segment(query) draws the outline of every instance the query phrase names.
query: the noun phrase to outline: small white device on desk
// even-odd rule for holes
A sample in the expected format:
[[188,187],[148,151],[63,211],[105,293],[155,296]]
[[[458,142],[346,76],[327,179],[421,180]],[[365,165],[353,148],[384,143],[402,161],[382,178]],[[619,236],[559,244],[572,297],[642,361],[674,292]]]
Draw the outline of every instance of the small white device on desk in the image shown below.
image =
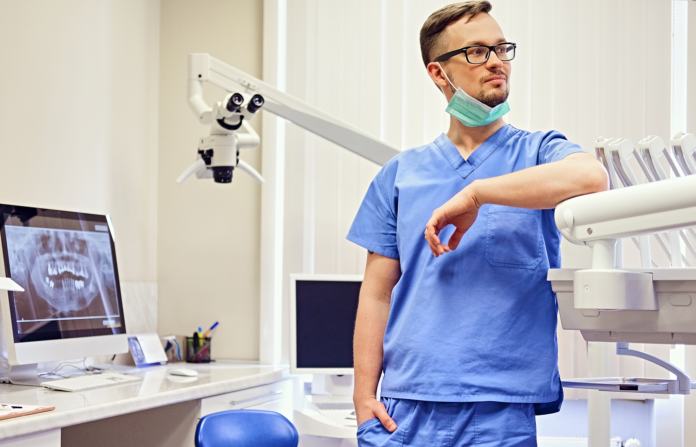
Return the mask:
[[128,352],[128,347],[111,221],[108,216],[12,205],[0,204],[0,237],[3,249],[0,258],[0,269],[21,288],[0,290],[0,303],[9,364],[8,377],[12,384],[39,385],[37,363],[42,362],[61,361],[103,355],[110,355]]
[[359,296],[363,275],[291,275],[291,291],[290,310],[291,318],[290,373],[295,374],[313,374],[312,391],[311,396],[307,396],[308,408],[294,412],[294,423],[300,434],[340,438],[355,437],[357,426],[352,396],[353,388],[353,336]]
[[196,377],[199,375],[197,371],[192,369],[185,368],[181,368],[179,369],[173,369],[168,371],[168,373],[174,376],[187,377],[191,378],[192,377]]

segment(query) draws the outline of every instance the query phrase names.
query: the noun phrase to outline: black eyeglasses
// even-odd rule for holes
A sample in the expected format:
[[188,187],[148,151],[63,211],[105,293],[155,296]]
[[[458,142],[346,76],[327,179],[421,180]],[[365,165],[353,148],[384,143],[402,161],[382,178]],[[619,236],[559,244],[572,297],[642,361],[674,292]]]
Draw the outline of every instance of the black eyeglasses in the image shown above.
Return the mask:
[[514,59],[515,55],[516,43],[506,42],[492,46],[476,45],[462,48],[444,54],[436,58],[433,62],[442,62],[447,60],[456,55],[463,53],[465,56],[469,64],[482,64],[487,62],[491,51],[494,51],[498,58],[502,61],[510,61]]

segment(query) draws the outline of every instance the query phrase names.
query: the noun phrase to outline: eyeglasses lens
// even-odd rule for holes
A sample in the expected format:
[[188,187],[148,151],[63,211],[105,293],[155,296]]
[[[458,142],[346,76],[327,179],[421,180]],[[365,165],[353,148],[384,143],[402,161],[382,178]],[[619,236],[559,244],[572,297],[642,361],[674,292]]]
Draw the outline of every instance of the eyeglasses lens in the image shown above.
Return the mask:
[[[488,47],[480,46],[475,46],[467,49],[466,54],[467,60],[472,64],[481,64],[487,62],[489,50]],[[502,44],[495,47],[496,54],[501,61],[509,61],[515,58],[515,46],[510,44]]]
[[514,59],[515,53],[515,46],[508,44],[501,45],[497,45],[495,49],[497,54],[501,61],[509,61]]
[[476,47],[471,47],[466,50],[466,56],[469,63],[476,64],[480,64],[486,62],[488,56],[489,48],[482,46],[474,46]]

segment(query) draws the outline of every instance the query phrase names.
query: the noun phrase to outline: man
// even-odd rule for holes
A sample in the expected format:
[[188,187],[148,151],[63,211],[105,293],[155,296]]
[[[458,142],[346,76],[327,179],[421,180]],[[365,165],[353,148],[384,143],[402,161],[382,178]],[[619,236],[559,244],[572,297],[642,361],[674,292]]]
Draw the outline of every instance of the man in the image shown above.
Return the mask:
[[[355,400],[359,445],[478,446],[536,446],[535,415],[559,411],[563,396],[557,366],[556,299],[546,278],[548,268],[560,268],[559,235],[554,223],[553,209],[559,202],[574,196],[607,190],[609,178],[600,163],[556,132],[528,133],[504,123],[515,44],[507,42],[497,22],[488,14],[492,7],[486,0],[452,4],[433,13],[424,24],[420,36],[422,56],[431,79],[445,95],[451,117],[449,130],[430,144],[401,153],[386,164],[372,182],[347,238],[369,251],[355,329]],[[381,401],[375,397],[382,372]]]

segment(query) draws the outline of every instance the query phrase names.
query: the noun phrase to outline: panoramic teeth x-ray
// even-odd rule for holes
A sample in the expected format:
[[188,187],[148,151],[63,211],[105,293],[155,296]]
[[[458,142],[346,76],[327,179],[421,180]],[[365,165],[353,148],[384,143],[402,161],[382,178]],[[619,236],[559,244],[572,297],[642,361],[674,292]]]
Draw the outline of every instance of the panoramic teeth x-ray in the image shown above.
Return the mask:
[[[87,316],[108,315],[117,309],[113,272],[109,233],[83,232],[55,229],[6,226],[7,238],[13,240],[9,256],[14,279],[26,289],[24,299],[16,303],[19,317],[28,320],[38,320],[42,318],[54,318],[57,314],[75,316],[83,314]],[[101,299],[94,301],[101,294]]]

